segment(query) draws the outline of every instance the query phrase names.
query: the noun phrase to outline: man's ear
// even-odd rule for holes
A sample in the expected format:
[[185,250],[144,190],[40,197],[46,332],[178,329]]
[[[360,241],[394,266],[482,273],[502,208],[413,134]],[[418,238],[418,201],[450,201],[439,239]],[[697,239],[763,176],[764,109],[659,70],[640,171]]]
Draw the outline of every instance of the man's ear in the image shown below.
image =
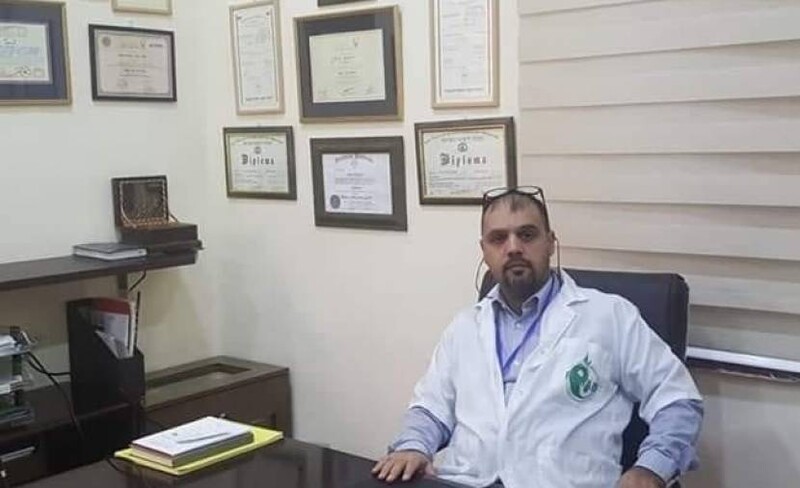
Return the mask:
[[550,230],[548,234],[549,247],[548,251],[548,255],[552,257],[552,256],[555,252],[556,247],[556,243],[558,239],[554,231]]

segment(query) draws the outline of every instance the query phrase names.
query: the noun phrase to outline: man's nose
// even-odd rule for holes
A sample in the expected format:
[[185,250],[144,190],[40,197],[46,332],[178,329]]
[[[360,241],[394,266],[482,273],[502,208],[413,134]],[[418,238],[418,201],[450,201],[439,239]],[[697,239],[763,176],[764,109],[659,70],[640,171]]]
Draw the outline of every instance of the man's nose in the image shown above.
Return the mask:
[[522,243],[520,239],[513,233],[508,236],[506,243],[506,254],[517,254],[521,253],[522,249]]

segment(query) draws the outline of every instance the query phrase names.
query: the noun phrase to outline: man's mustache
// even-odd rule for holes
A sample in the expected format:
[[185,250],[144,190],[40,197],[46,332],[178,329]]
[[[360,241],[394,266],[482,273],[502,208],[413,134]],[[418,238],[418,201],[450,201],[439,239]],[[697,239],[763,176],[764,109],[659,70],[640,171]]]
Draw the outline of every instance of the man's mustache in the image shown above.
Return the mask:
[[513,267],[520,266],[524,266],[529,268],[533,268],[532,263],[527,260],[517,258],[519,259],[515,259],[508,261],[504,266],[502,270],[507,271]]

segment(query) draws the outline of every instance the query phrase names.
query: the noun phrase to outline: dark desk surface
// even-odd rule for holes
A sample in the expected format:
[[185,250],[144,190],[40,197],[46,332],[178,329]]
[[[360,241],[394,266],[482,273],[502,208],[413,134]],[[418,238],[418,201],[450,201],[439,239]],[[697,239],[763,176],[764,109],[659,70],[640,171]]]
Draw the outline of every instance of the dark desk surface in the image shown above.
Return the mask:
[[401,486],[405,488],[451,488],[457,485],[431,479],[422,479],[409,483],[388,485],[374,479],[370,473],[374,461],[337,451],[288,439],[245,455],[178,478],[143,468],[139,468],[121,460],[112,461],[122,472],[116,471],[106,462],[100,462],[22,486],[26,488],[63,488],[97,486],[108,488],[152,488],[170,486],[198,488],[378,488],[390,486]]

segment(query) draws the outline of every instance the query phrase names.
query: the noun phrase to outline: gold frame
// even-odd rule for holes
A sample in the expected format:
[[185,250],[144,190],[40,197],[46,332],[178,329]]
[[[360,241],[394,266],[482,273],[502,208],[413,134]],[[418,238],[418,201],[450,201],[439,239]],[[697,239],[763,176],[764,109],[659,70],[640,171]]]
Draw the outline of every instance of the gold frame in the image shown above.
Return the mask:
[[0,106],[20,106],[43,105],[71,105],[72,101],[71,78],[68,33],[66,3],[62,2],[11,0],[3,0],[3,4],[10,4],[19,5],[21,8],[39,5],[54,6],[59,6],[60,10],[62,37],[62,44],[61,42],[64,70],[64,75],[65,91],[64,98],[54,99],[39,99],[35,98],[15,99],[0,99]]
[[[240,115],[263,114],[280,114],[285,112],[285,95],[283,77],[282,37],[281,33],[280,0],[259,0],[252,3],[230,5],[229,10],[230,36],[233,73],[236,98],[236,112]],[[239,10],[268,5],[273,6],[275,21],[273,43],[275,47],[276,87],[278,94],[278,100],[277,107],[264,109],[242,109],[240,105],[240,89],[238,71],[238,58],[234,34],[235,30],[234,13]]]
[[489,10],[488,12],[489,18],[488,22],[491,30],[488,37],[489,45],[489,67],[491,71],[490,81],[492,89],[489,90],[491,94],[489,98],[484,100],[442,101],[439,98],[440,79],[438,74],[440,71],[437,66],[439,62],[438,49],[439,43],[438,39],[439,33],[437,20],[438,4],[441,0],[430,0],[430,41],[431,51],[430,55],[431,65],[431,102],[434,109],[477,107],[498,107],[500,102],[500,84],[499,73],[500,69],[499,54],[499,0],[484,0]]
[[[266,126],[246,127],[232,126],[223,128],[223,145],[225,164],[226,193],[228,198],[245,198],[287,200],[297,200],[296,165],[293,126]],[[266,136],[277,134],[282,135],[286,138],[287,174],[287,184],[288,190],[284,192],[254,191],[236,190],[233,186],[232,167],[234,163],[231,156],[229,136],[251,134]]]
[[[400,11],[399,6],[395,5],[384,6],[335,12],[298,17],[294,18],[295,56],[297,69],[298,107],[301,123],[356,122],[363,121],[390,121],[403,120],[404,114],[403,67],[403,44]],[[371,115],[323,116],[305,115],[304,104],[304,86],[310,86],[309,80],[304,73],[305,67],[301,50],[301,44],[298,40],[300,24],[307,22],[322,21],[371,14],[376,15],[384,11],[391,11],[393,19],[392,26],[394,41],[394,47],[392,51],[394,58],[394,68],[393,72],[395,88],[394,94],[396,101],[396,113]],[[352,104],[364,103],[366,102],[352,102]]]
[[164,0],[167,4],[166,10],[132,6],[120,6],[119,4],[121,0],[112,0],[112,10],[116,12],[136,13],[140,13],[164,15],[173,15],[173,8],[172,4],[173,0]]

